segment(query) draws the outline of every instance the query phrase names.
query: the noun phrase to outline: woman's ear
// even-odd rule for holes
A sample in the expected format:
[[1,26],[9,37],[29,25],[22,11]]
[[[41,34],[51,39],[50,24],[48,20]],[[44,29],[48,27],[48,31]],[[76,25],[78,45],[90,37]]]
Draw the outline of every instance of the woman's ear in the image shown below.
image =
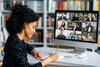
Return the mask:
[[24,26],[25,29],[28,25],[28,23],[25,23]]

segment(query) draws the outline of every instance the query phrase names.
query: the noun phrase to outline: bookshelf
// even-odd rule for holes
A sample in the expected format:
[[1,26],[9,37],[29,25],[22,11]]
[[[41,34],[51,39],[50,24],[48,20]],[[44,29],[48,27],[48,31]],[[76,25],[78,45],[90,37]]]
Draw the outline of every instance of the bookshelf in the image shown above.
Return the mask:
[[[46,47],[50,45],[54,45],[53,40],[54,24],[55,10],[96,10],[100,11],[100,0],[0,0],[0,19],[1,17],[3,18],[1,19],[0,20],[0,22],[4,22],[5,16],[8,15],[9,17],[10,12],[9,10],[14,4],[19,3],[24,4],[29,6],[27,7],[29,7],[35,11],[40,17],[39,22],[40,22],[38,28],[36,28],[37,30],[37,36],[36,36],[31,39],[30,40],[29,44],[33,45],[34,47],[34,45]],[[41,36],[40,40],[42,41],[38,40],[40,35]],[[1,34],[0,36],[1,38]]]

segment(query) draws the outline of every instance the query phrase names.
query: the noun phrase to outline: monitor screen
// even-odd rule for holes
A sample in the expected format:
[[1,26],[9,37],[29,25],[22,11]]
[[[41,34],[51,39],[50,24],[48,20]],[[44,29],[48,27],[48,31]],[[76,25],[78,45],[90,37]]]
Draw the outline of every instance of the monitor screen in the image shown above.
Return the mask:
[[68,40],[77,41],[84,42],[97,43],[98,37],[98,27],[99,13],[98,11],[77,11],[71,10],[73,11],[65,10],[56,10],[55,15],[55,24],[54,35],[54,39],[63,40]]

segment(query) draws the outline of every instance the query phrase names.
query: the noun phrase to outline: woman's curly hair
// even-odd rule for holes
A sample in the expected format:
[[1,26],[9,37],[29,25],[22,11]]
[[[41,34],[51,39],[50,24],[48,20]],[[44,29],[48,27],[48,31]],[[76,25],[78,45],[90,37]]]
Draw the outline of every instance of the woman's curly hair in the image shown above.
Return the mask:
[[31,23],[35,21],[38,21],[39,19],[39,18],[35,12],[31,9],[29,8],[25,5],[18,4],[14,6],[14,8],[13,6],[11,10],[11,14],[9,18],[8,20],[7,18],[5,25],[7,30],[10,34],[14,34],[22,32],[23,29],[25,24],[27,24]]

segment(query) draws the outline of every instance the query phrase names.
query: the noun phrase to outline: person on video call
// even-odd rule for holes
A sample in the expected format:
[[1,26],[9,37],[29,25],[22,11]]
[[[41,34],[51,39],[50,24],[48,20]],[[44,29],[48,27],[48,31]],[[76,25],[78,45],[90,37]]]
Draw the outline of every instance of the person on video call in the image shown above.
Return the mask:
[[58,20],[67,20],[67,17],[62,13],[60,17],[58,17]]
[[82,39],[85,41],[94,41],[92,35],[91,37],[91,33],[86,33],[85,37],[84,35],[82,35]]
[[39,62],[35,64],[29,64],[28,61],[27,57],[27,53],[29,53],[35,57],[36,58],[42,58],[40,57],[44,54],[41,52],[36,51],[32,46],[31,46],[27,43],[29,38],[33,37],[32,36],[36,34],[36,31],[35,30],[38,23],[39,18],[32,9],[31,9],[24,5],[23,5],[18,4],[14,6],[11,10],[11,12],[12,10],[11,15],[6,22],[6,28],[7,30],[10,34],[7,40],[4,48],[4,51],[5,55],[4,53],[3,63],[2,67],[43,67],[49,63],[49,62],[56,61],[58,58],[58,51],[55,53],[50,54],[48,57],[48,58],[45,59],[40,62]]
[[91,24],[90,22],[86,27],[85,30],[87,32],[95,32],[95,29]]
[[65,31],[67,28],[67,23],[63,20],[61,23],[61,26],[58,28],[61,29],[63,28]]
[[79,25],[75,23],[72,23],[72,30],[75,31],[81,31],[81,29]]
[[75,13],[73,17],[72,16],[72,21],[79,21],[79,18],[78,13]]
[[86,19],[86,21],[92,22],[92,21],[96,20],[93,14],[92,13],[88,13],[88,15]]
[[64,29],[62,27],[60,30],[60,34],[56,37],[59,38],[66,39],[66,36],[64,34]]
[[74,31],[70,33],[70,39],[76,40],[77,38],[76,39],[77,36],[76,31]]

